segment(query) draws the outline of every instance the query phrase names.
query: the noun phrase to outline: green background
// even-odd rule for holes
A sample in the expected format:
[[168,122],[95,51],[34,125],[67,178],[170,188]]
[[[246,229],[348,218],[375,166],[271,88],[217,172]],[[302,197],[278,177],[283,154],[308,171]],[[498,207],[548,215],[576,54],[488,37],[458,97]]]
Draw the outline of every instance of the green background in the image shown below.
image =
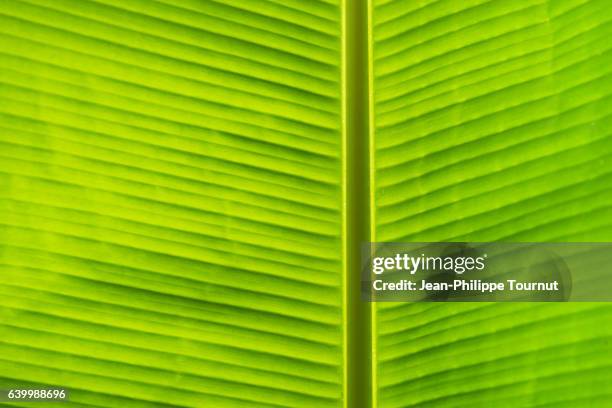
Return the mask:
[[71,406],[106,407],[196,406],[201,407],[474,407],[609,406],[612,355],[610,345],[612,310],[606,304],[375,304],[372,308],[359,302],[358,244],[367,241],[611,241],[610,115],[612,7],[608,1],[398,0],[0,0],[0,386],[57,385],[71,390]]

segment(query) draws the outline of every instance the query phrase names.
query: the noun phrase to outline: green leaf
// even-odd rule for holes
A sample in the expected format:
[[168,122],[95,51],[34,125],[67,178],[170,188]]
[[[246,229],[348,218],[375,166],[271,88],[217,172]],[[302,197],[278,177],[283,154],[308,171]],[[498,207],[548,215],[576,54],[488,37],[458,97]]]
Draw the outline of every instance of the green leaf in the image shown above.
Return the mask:
[[[610,241],[612,219],[611,166],[612,60],[610,3],[605,1],[448,1],[426,2],[374,0],[372,9],[375,169],[374,204],[375,241],[413,241],[418,242],[473,241]],[[397,304],[377,304],[374,316],[376,361],[374,371],[378,406],[495,407],[507,406],[552,407],[605,406],[610,397],[612,355],[610,347],[612,308],[601,304]]]
[[[481,406],[578,407],[610,404],[612,309],[604,304],[455,304],[364,304],[359,297],[360,241],[611,241],[612,130],[612,14],[607,0],[187,0],[0,0],[0,388],[64,387],[70,391],[71,405],[85,407],[332,407]],[[46,406],[38,402],[10,402],[16,406]]]
[[176,406],[241,407],[329,407],[342,405],[344,381],[344,290],[343,285],[341,11],[338,1],[259,1],[30,0],[1,2],[0,16],[0,296],[0,388],[24,384],[68,387],[73,405],[115,407]]

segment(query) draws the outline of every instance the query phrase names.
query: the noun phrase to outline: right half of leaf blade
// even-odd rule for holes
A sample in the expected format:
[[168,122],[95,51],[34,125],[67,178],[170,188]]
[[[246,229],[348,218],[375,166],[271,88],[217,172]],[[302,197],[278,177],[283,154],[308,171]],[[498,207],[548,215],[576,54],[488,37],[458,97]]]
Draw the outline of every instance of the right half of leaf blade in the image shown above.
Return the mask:
[[[426,2],[374,0],[372,5],[375,193],[375,240],[379,242],[486,241],[610,241],[612,218],[612,138],[611,134],[612,48],[609,39],[612,29],[612,10],[608,1],[442,1]],[[610,385],[612,308],[604,304],[376,304],[376,360],[375,371],[377,398],[379,407],[554,406],[602,406],[612,392]]]

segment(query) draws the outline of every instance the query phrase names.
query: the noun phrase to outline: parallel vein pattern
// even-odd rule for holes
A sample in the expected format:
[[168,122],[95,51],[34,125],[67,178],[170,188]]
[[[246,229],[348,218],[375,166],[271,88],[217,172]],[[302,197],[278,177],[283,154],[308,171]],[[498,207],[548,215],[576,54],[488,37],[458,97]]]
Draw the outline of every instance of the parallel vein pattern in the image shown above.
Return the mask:
[[[375,232],[377,241],[611,241],[612,214],[612,43],[612,15],[609,1],[563,0],[534,0],[524,1],[484,0],[452,1],[372,0],[375,145]],[[535,304],[379,304],[376,316],[377,367],[375,372],[379,407],[493,407],[568,407],[609,405],[612,358],[611,339],[612,309],[604,305],[590,304],[541,305]]]
[[113,407],[188,406],[195,407],[330,407],[341,405],[343,384],[343,318],[341,80],[341,13],[339,1],[212,0],[0,0],[0,337],[0,389],[16,383],[70,388],[73,407]]

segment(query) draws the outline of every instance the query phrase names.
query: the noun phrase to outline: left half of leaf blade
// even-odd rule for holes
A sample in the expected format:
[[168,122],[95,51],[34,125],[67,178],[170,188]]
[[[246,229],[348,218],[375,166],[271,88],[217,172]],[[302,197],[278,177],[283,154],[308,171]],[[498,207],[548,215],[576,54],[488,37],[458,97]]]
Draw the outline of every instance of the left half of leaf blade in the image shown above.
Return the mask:
[[74,405],[109,407],[184,406],[240,407],[259,406],[315,407],[339,406],[342,401],[343,359],[341,97],[341,13],[338,1],[289,2],[253,1],[31,0],[1,2],[0,13],[0,358],[1,383],[68,387]]

